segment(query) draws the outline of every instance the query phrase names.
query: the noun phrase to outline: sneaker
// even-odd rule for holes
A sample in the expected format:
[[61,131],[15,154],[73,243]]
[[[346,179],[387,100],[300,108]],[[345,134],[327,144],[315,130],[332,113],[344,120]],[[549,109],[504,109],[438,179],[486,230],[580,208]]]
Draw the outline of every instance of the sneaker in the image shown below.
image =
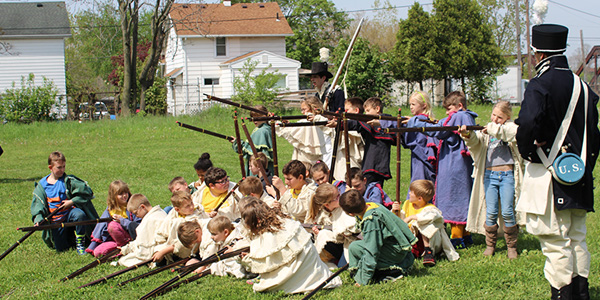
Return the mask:
[[466,246],[463,238],[455,238],[451,239],[451,241],[452,245],[456,248],[454,249],[463,249],[467,248]]
[[473,242],[472,237],[470,234],[463,237],[464,242],[467,247],[473,245]]
[[423,256],[423,265],[427,267],[431,267],[435,266],[436,263],[435,258],[431,249],[426,249]]
[[404,277],[402,274],[400,275],[395,277],[393,276],[388,276],[384,277],[381,281],[383,283],[390,282],[394,282]]
[[76,250],[78,255],[83,255],[87,254],[86,250],[85,241],[85,236],[81,237],[76,237]]

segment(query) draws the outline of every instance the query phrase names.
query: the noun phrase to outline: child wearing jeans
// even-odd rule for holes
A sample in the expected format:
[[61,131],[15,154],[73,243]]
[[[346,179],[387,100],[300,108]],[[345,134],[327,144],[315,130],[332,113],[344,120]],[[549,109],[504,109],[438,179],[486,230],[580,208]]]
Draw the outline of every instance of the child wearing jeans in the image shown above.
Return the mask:
[[499,226],[498,221],[498,212],[501,207],[504,236],[507,244],[507,253],[510,260],[518,257],[516,245],[518,233],[518,227],[515,215],[515,199],[518,199],[523,171],[522,163],[516,143],[516,134],[518,126],[510,120],[512,113],[509,101],[500,101],[494,106],[491,116],[491,120],[482,131],[467,131],[465,125],[459,130],[475,161],[475,165],[473,173],[474,181],[467,222],[467,230],[484,234],[486,235],[486,249],[483,254],[489,256],[494,254]]

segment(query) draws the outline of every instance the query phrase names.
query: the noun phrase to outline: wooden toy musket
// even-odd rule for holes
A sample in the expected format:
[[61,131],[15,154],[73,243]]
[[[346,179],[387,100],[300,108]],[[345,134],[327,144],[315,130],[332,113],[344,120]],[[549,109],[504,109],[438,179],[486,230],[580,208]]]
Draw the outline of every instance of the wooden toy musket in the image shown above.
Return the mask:
[[241,142],[241,138],[239,128],[237,111],[235,111],[234,114],[234,125],[236,142],[237,146],[237,150],[239,158],[242,178],[246,177],[245,167],[245,163],[244,161],[242,147]]
[[[346,169],[346,176],[345,178],[347,186],[351,188],[352,186],[350,178],[350,172],[351,166],[349,150],[349,139],[348,124],[348,120],[346,116],[346,113],[343,113],[343,120],[344,126],[343,124],[344,134],[345,151]],[[333,174],[330,173],[330,176],[333,177]]]
[[306,300],[309,299],[330,282],[336,277],[338,276],[349,267],[349,264],[346,264],[333,274],[329,277],[316,288],[312,291],[302,298],[302,300]]
[[[380,115],[371,115],[361,114],[349,113],[345,113],[346,117],[349,119],[366,122],[374,119],[383,120],[396,121],[397,117],[392,116]],[[342,113],[336,113],[327,111],[323,111],[322,114],[326,116],[336,117],[339,118],[343,118]],[[408,119],[409,118],[403,117],[402,116],[402,120]]]
[[162,267],[156,268],[150,271],[125,281],[118,284],[119,287],[123,286],[128,283],[139,280],[152,275],[159,273],[163,271],[179,265],[184,264],[188,261],[190,260],[190,258],[186,258],[166,265]]
[[243,179],[239,181],[238,181],[235,186],[231,189],[222,201],[217,205],[213,211],[218,211],[219,209],[227,200],[238,187],[240,183],[241,183]]
[[[24,241],[32,235],[35,231],[30,231],[26,234],[14,244],[5,251],[0,255],[0,260],[1,260],[14,250],[17,246],[21,245]],[[38,226],[50,222],[50,219],[62,210],[63,209],[56,209],[55,211],[46,216],[43,220],[38,223]]]
[[298,127],[317,126],[324,126],[328,124],[328,121],[314,121],[310,122],[305,122],[287,123],[283,123],[277,124],[278,126],[283,127]]
[[328,230],[332,230],[332,225],[323,225],[315,224],[303,223],[301,224],[303,228],[311,229],[315,226],[320,230],[326,229]]
[[[400,204],[400,194],[401,172],[401,133],[397,131],[396,136],[396,151],[397,149],[396,159],[396,202]],[[398,110],[397,123],[397,128],[401,128],[402,119],[401,114],[401,109]],[[396,211],[395,213],[399,218],[400,216],[400,211]]]
[[17,230],[26,231],[36,231],[52,229],[59,228],[65,228],[77,226],[93,225],[98,223],[102,223],[109,222],[113,220],[112,218],[101,218],[99,219],[82,221],[72,222],[67,222],[55,223],[47,225],[43,225],[26,227],[17,228]]
[[[382,129],[381,128],[382,132],[389,133],[395,133],[400,132],[398,133],[409,132],[419,132],[442,131],[457,131],[461,127],[459,126],[443,126],[441,127],[420,127],[398,128],[388,128]],[[466,126],[467,131],[468,130],[482,130],[486,127],[477,125],[472,125],[474,126]]]
[[147,265],[153,261],[153,259],[149,259],[149,260],[144,261],[129,267],[123,269],[96,280],[95,280],[84,285],[78,287],[78,289],[80,289],[86,287],[91,286],[107,281],[110,279],[125,273],[132,270],[139,268],[139,267]]
[[161,291],[160,290],[159,294],[164,294],[180,286],[181,285],[189,283],[197,280],[210,274],[211,274],[211,270],[209,269],[200,273],[187,278],[183,280],[166,287]]
[[273,155],[273,162],[274,176],[279,176],[278,167],[278,154],[276,137],[275,121],[271,120],[270,124],[271,130],[272,145]]
[[[256,158],[258,158],[257,153],[258,155],[258,152],[251,138],[251,136],[248,130],[244,121],[242,119],[242,127],[248,141],[248,143],[251,147],[253,154]],[[272,182],[271,181],[268,177],[265,169],[262,163],[256,163],[259,167],[260,173],[261,175],[264,179],[267,186],[272,186]],[[276,200],[280,200],[280,193],[279,191],[275,186],[274,189],[276,193]]]
[[331,87],[329,92],[326,96],[323,106],[323,110],[325,111],[328,109],[328,105],[330,97],[335,92],[335,88],[341,74],[344,66],[347,62],[351,52],[352,52],[353,46],[356,40],[362,26],[364,19],[363,17],[359,23],[357,27],[353,37],[341,62],[331,84]]
[[211,131],[197,127],[176,121],[177,124],[181,127],[182,127],[196,131],[210,135],[216,137],[230,141],[232,141],[232,137],[221,134]]
[[333,174],[334,174],[336,162],[337,152],[339,144],[341,127],[342,127],[342,123],[338,121],[335,130],[335,136],[333,144],[332,157],[331,163],[330,164],[331,166],[329,174],[330,174],[329,179],[329,183],[333,182],[334,178]]
[[120,253],[120,248],[119,250],[118,248],[111,251],[102,257],[95,260],[91,263],[83,267],[63,278],[59,280],[62,282],[71,279],[83,273],[88,270],[93,268],[107,261],[116,255]]
[[209,100],[213,100],[230,105],[237,107],[238,107],[251,111],[264,115],[268,115],[268,112],[263,111],[255,108],[232,101],[209,95],[210,94],[204,94]]
[[275,121],[292,120],[307,119],[307,115],[291,115],[289,116],[277,116],[257,117],[248,117],[243,119],[245,119],[249,121]]
[[196,269],[202,266],[206,265],[228,258],[236,256],[244,252],[248,252],[250,249],[250,247],[246,247],[241,249],[220,255],[200,261],[200,262],[189,265],[181,269],[182,272],[180,274],[164,283],[155,289],[140,298],[142,300],[150,298],[163,291],[164,289],[180,279],[186,276],[192,272]]

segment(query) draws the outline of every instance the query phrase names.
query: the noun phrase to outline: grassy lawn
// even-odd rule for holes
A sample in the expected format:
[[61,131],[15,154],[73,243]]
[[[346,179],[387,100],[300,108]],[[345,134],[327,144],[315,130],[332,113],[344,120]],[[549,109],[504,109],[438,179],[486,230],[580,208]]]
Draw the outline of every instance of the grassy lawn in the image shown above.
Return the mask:
[[[239,162],[229,142],[179,127],[174,122],[179,121],[228,135],[234,135],[231,111],[226,109],[214,109],[200,116],[128,118],[114,121],[37,123],[29,125],[6,124],[1,127],[0,144],[6,153],[0,158],[0,214],[4,216],[0,222],[0,253],[24,235],[14,228],[31,225],[30,206],[34,183],[49,173],[46,162],[50,151],[61,150],[67,158],[66,172],[86,180],[94,190],[96,197],[94,204],[100,214],[105,208],[109,182],[120,179],[128,183],[132,192],[145,194],[153,205],[169,206],[170,194],[166,186],[174,176],[183,176],[189,181],[197,180],[193,165],[202,152],[209,152],[214,164],[225,169],[234,181],[240,178]],[[475,245],[468,249],[459,251],[462,259],[453,263],[443,260],[432,268],[424,268],[418,260],[410,276],[394,283],[355,288],[347,272],[342,275],[344,286],[331,291],[320,292],[316,298],[354,299],[375,298],[388,299],[395,296],[404,299],[546,299],[550,297],[550,288],[543,275],[544,258],[535,237],[522,232],[518,245],[521,255],[516,261],[506,259],[506,246],[502,238],[498,243],[499,251],[491,258],[483,258],[484,236],[474,236]],[[59,254],[45,246],[37,233],[0,262],[0,298],[12,299],[33,298],[43,299],[138,298],[175,275],[170,272],[165,272],[120,288],[115,284],[146,271],[146,268],[130,272],[106,283],[83,289],[76,289],[81,285],[120,269],[106,264],[93,269],[70,281],[59,284],[58,280],[92,261],[92,256],[78,256],[74,250]],[[166,294],[164,299],[179,299],[186,297],[213,299],[277,298],[288,297],[283,294],[254,294],[250,286],[242,280],[210,276]],[[588,214],[588,246],[592,255],[590,285],[592,297],[600,300],[600,230],[598,213]],[[409,183],[410,153],[402,149],[402,162],[401,195],[406,195]],[[291,157],[292,147],[284,140],[278,139],[280,166]],[[472,106],[472,110],[480,114],[477,123],[484,125],[489,121],[491,106]],[[384,187],[393,199],[396,193],[393,184],[387,183]],[[435,112],[437,118],[445,117],[444,111],[438,108]],[[600,178],[599,168],[595,169],[596,178]],[[598,198],[600,189],[596,189],[594,195]],[[395,176],[395,164],[391,171]],[[392,159],[396,155],[392,148]]]

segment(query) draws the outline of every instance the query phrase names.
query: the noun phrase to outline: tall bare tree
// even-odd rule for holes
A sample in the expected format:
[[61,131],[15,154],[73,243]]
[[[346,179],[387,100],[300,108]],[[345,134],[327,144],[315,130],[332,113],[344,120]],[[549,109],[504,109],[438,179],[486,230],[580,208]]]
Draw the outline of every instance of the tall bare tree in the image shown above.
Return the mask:
[[138,34],[139,9],[140,5],[139,0],[117,0],[119,7],[119,11],[121,19],[121,26],[123,41],[123,55],[124,59],[123,76],[123,83],[121,95],[121,115],[128,116],[131,114],[130,105],[133,99],[135,99],[137,90],[136,73],[136,65]]
[[153,13],[150,26],[151,26],[151,45],[144,63],[139,79],[141,91],[140,98],[140,111],[145,111],[146,90],[153,85],[156,73],[157,66],[162,52],[165,45],[165,41],[169,28],[168,15],[175,0],[156,0],[153,10]]

